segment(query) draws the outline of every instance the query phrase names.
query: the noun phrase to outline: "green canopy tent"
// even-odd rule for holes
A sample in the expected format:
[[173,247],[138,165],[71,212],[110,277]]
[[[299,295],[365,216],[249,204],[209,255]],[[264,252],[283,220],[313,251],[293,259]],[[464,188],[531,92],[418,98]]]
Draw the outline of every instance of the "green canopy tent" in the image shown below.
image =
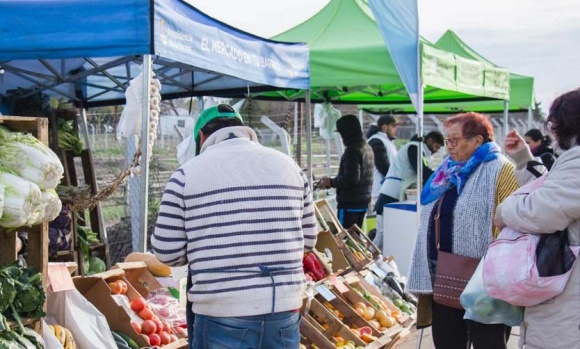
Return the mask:
[[[291,29],[274,37],[275,41],[306,42],[310,50],[310,91],[312,101],[348,104],[408,104],[410,100],[367,3],[362,0],[332,0],[311,18]],[[425,103],[494,100],[505,100],[509,99],[508,71],[488,63],[463,57],[444,50],[422,39],[421,52],[422,78],[425,85],[424,96]],[[305,100],[305,91],[287,90],[260,94],[254,97],[261,99],[286,100]]]
[[[311,121],[309,104],[311,100],[315,102],[330,102],[336,104],[363,104],[367,103],[380,104],[409,104],[410,99],[386,46],[380,30],[365,0],[330,0],[326,6],[308,20],[272,38],[277,41],[296,42],[304,42],[309,45],[310,61],[310,87],[309,91],[290,90],[253,94],[255,99],[274,100],[306,101],[308,114],[305,127],[310,130]],[[443,50],[425,40],[421,40],[421,76],[424,86],[423,103],[491,100],[495,99],[507,101],[509,97],[509,71],[483,62],[466,58]],[[311,149],[311,139],[307,139],[307,148]]]
[[[509,73],[509,80],[510,93],[509,106],[509,111],[513,112],[522,111],[526,111],[530,112],[534,105],[533,88],[534,78],[513,73]],[[495,113],[502,112],[504,108],[504,102],[497,100],[483,100],[479,101],[459,102],[431,103],[425,104],[425,113],[442,114],[455,113],[463,111],[471,111],[491,113]],[[496,66],[495,64],[479,54],[465,43],[457,34],[448,29],[439,39],[436,43],[437,47],[453,53],[462,57],[479,61],[491,65]],[[388,112],[404,114],[411,114],[415,113],[414,106],[410,104],[365,105],[360,105],[361,108],[374,113]]]

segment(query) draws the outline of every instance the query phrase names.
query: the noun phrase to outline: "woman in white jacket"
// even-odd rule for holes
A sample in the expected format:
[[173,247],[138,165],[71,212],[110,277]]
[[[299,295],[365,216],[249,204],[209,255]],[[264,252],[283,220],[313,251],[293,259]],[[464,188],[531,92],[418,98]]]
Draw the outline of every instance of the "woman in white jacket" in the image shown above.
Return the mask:
[[[547,234],[568,228],[569,243],[575,246],[580,244],[580,88],[559,96],[552,104],[546,123],[548,131],[553,135],[557,143],[556,150],[560,155],[553,165],[542,186],[530,194],[509,197],[496,209],[495,224],[500,228],[507,226],[517,231],[540,234]],[[569,280],[563,292],[555,298],[536,306],[526,308],[521,328],[520,347],[528,349],[563,349],[580,348],[580,262],[576,261]],[[535,178],[527,169],[529,161],[534,160],[525,140],[513,129],[507,136],[505,143],[505,150],[516,163],[516,176],[521,185]]]

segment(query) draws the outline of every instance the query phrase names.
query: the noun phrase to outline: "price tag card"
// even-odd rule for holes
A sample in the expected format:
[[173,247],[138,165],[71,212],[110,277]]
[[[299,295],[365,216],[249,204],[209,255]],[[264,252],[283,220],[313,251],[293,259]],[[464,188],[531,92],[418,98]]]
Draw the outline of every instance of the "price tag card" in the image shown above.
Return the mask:
[[379,266],[375,264],[377,263],[373,263],[370,267],[370,268],[378,277],[382,279],[387,276],[386,272],[379,267]]
[[48,266],[48,277],[51,288],[53,292],[65,291],[66,290],[74,289],[75,287],[73,282],[69,271],[65,263],[50,263]]
[[315,287],[315,288],[320,295],[326,300],[330,302],[331,301],[337,297],[325,286],[323,285],[319,285]]
[[344,293],[349,291],[349,289],[341,282],[343,281],[338,280],[335,276],[331,276],[330,278],[329,276],[329,281],[333,284],[340,293]]

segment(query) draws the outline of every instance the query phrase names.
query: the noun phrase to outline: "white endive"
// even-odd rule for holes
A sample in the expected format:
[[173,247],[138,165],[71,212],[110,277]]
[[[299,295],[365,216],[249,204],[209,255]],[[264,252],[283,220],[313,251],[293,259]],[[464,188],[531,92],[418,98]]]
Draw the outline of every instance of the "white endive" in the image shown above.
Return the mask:
[[0,219],[0,226],[8,228],[15,228],[32,224],[32,222],[37,222],[39,213],[38,207],[41,203],[42,195],[38,185],[26,179],[20,177],[11,173],[2,171],[0,174],[0,185],[4,186],[4,202],[2,216]]
[[35,183],[42,189],[53,189],[59,184],[64,172],[63,166],[55,153],[32,135],[18,132],[12,132],[4,127],[0,127],[0,165],[7,168],[19,176],[29,180]]

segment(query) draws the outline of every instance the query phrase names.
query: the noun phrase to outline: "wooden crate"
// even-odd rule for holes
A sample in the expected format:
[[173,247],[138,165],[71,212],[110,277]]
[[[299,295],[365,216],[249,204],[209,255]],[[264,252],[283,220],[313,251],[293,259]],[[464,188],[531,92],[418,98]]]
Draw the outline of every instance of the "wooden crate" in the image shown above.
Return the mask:
[[[315,298],[338,317],[341,317],[334,311],[338,311],[344,317],[340,320],[347,326],[353,328],[359,328],[367,326],[371,328],[374,336],[381,336],[381,333],[376,329],[371,326],[363,317],[358,314],[352,306],[343,299],[336,295],[331,291],[329,290],[335,297],[329,300],[328,301],[324,294],[316,293]],[[330,309],[329,305],[336,309],[334,310]]]
[[327,249],[332,256],[332,265],[331,272],[340,274],[349,270],[352,268],[342,250],[339,246],[336,239],[331,232],[327,231],[322,231],[318,233],[315,249],[319,254],[325,254]]
[[[42,273],[42,284],[46,293],[47,277],[48,253],[48,223],[43,223],[35,226],[18,229],[19,232],[28,232],[28,248],[25,259],[29,267],[33,267],[38,271]],[[46,118],[7,116],[0,116],[0,124],[14,131],[29,133],[41,141],[43,144],[48,145],[48,121]],[[8,231],[4,228],[0,228],[0,266],[14,262],[19,258],[16,249],[16,239],[17,235],[16,231]],[[25,319],[23,323],[33,325],[34,329],[39,332],[41,331],[41,321],[36,319]]]
[[391,311],[396,310],[400,312],[400,316],[397,320],[399,324],[405,327],[414,322],[416,318],[416,314],[410,315],[403,312],[393,303],[391,299],[381,294],[379,290],[374,286],[364,279],[364,277],[356,276],[350,276],[345,278],[345,279],[348,284],[353,290],[357,290],[361,292],[365,292],[382,300],[383,302]]
[[341,230],[335,237],[338,246],[346,258],[355,270],[359,271],[365,268],[368,264],[372,262],[372,256],[367,256],[364,250],[360,247],[353,241],[357,241],[345,230]]
[[[345,285],[348,291],[341,292],[335,287],[333,288],[333,292],[343,299],[351,306],[361,301],[367,307],[372,307],[376,309],[374,305],[367,300],[356,292],[353,287],[346,282]],[[388,336],[390,338],[394,337],[396,334],[402,330],[402,327],[398,324],[394,326],[385,331],[381,332],[384,336]]]
[[335,211],[330,205],[326,199],[323,199],[315,201],[315,213],[320,225],[325,225],[326,229],[324,230],[329,230],[332,234],[336,234],[343,229],[342,225],[339,221]]
[[[352,340],[356,346],[365,346],[365,344],[359,337],[349,330],[335,314],[323,305],[315,298],[310,300],[310,302],[306,299],[303,304],[301,311],[303,318],[310,324],[305,326],[304,333],[301,328],[301,334],[313,341],[323,336],[332,344],[329,348],[334,348],[337,341],[334,337],[336,334],[346,340]],[[321,341],[321,345],[326,346],[328,345],[328,341]],[[314,342],[315,345],[320,346],[319,343]]]
[[347,230],[353,239],[360,245],[365,246],[367,256],[369,252],[372,256],[372,259],[375,260],[379,258],[382,254],[382,252],[362,230],[356,224]]

